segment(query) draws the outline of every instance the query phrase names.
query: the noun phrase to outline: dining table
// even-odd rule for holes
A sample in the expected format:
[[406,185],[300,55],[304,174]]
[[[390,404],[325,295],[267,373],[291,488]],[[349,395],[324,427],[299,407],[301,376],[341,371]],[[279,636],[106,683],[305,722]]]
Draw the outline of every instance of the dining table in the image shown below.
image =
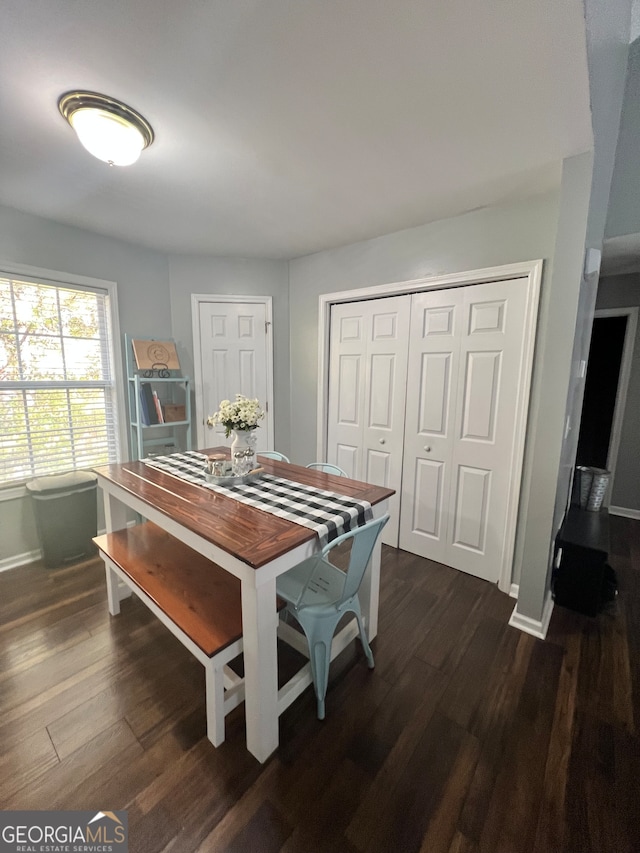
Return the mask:
[[[321,543],[317,532],[311,528],[239,501],[219,490],[188,481],[150,464],[153,460],[138,460],[94,467],[103,496],[106,533],[119,530],[143,518],[154,523],[240,580],[241,592],[245,695],[246,746],[259,762],[265,762],[278,747],[278,717],[311,682],[309,667],[278,688],[276,578],[320,550]],[[258,461],[264,473],[309,487],[312,491],[333,493],[371,504],[371,516],[378,519],[388,511],[388,500],[395,493],[388,488],[265,457],[258,454]],[[360,599],[365,627],[370,641],[377,636],[381,546],[378,540],[360,590]],[[353,627],[348,625],[335,638],[331,653],[333,658],[357,635]],[[205,456],[229,456],[229,447],[212,447],[198,451]]]

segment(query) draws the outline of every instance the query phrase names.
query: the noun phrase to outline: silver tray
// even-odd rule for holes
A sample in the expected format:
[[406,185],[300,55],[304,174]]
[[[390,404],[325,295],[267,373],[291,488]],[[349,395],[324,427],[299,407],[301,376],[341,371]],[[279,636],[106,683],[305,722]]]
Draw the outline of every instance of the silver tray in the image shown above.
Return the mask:
[[216,485],[227,486],[251,483],[259,479],[262,475],[263,471],[261,471],[240,476],[233,476],[231,473],[231,464],[229,463],[227,470],[229,473],[222,476],[217,476],[204,471],[205,481]]

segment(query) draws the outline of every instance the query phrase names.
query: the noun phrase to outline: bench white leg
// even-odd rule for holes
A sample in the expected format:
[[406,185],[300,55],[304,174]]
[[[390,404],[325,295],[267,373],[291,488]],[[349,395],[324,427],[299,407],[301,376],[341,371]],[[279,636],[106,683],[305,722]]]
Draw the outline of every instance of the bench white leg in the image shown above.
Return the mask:
[[108,609],[110,614],[113,616],[120,614],[120,599],[119,591],[120,581],[116,573],[110,568],[109,564],[105,561],[106,584],[107,588]]
[[122,581],[117,572],[113,569],[113,565],[109,559],[101,551],[101,554],[105,567],[108,607],[109,613],[114,616],[120,614],[120,602],[124,599],[132,595],[132,588]]
[[207,736],[213,745],[217,747],[224,742],[225,736],[224,682],[224,666],[222,662],[216,663],[215,659],[211,659],[205,663],[206,687],[206,702]]

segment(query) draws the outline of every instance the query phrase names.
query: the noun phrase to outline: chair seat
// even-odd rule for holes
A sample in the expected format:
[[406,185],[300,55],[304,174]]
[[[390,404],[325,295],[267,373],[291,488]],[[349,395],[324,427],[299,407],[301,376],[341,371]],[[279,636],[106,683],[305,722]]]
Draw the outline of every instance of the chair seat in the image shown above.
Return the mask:
[[332,604],[336,604],[341,599],[346,577],[345,573],[319,556],[314,556],[304,561],[288,572],[278,578],[276,584],[277,594],[297,610],[304,610],[315,615],[321,616]]

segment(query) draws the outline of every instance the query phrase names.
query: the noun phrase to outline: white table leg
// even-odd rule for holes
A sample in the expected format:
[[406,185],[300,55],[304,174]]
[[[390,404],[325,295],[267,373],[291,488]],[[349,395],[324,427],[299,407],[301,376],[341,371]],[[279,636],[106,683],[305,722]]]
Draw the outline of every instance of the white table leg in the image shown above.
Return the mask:
[[[125,528],[127,524],[127,509],[125,505],[105,490],[103,490],[103,498],[106,528],[107,533]],[[109,613],[117,616],[120,612],[120,601],[131,596],[132,591],[109,567],[105,561],[106,577]]]
[[245,681],[245,702],[247,749],[261,762],[265,762],[278,746],[277,633],[277,621],[275,580],[270,580],[256,588],[254,578],[242,581],[242,613]]
[[105,490],[103,490],[104,506],[106,529],[107,533],[125,528],[127,524],[127,510],[125,505]]
[[108,607],[109,613],[113,616],[120,614],[120,600],[119,587],[121,582],[118,576],[110,567],[106,559],[104,562],[105,567],[107,591]]
[[358,595],[369,641],[373,640],[377,636],[378,626],[379,594],[381,555],[381,544],[379,538],[373,550],[371,559],[362,581]]

